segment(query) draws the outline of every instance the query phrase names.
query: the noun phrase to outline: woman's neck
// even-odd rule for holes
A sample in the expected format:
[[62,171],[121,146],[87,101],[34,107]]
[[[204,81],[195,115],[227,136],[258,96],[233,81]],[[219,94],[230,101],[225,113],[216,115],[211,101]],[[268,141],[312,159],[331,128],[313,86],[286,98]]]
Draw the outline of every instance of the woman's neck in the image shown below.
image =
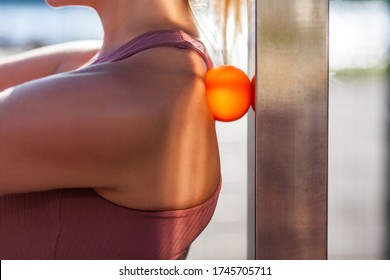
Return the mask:
[[143,33],[155,30],[170,29],[180,29],[194,36],[198,36],[198,32],[196,23],[189,8],[186,0],[117,0],[113,1],[102,1],[94,7],[100,17],[104,31],[104,37],[103,46],[100,53],[100,56],[112,51],[116,49],[128,41]]

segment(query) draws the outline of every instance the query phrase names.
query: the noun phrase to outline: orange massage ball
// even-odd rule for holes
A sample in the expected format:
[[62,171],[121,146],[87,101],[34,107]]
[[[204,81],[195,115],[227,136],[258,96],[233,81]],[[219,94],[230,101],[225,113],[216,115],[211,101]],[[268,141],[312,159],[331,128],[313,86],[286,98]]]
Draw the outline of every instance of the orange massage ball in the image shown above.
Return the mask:
[[246,114],[252,102],[252,92],[251,83],[247,75],[239,69],[233,66],[222,65],[214,68],[209,69],[206,75],[206,88],[209,106],[216,120],[225,122],[229,122],[237,120]]

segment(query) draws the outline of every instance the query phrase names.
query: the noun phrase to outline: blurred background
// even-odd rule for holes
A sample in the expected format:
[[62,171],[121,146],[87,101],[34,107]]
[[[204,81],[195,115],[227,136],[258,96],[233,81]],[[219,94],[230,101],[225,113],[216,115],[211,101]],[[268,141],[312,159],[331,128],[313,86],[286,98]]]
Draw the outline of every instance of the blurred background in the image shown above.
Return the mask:
[[[390,193],[388,144],[390,139],[388,116],[389,100],[389,87],[390,1],[330,1],[330,31],[329,134],[329,259],[390,259],[389,236]],[[208,227],[194,243],[190,251],[188,259],[247,259],[247,120],[245,116],[239,121],[231,123],[217,123],[217,129],[222,162],[223,188],[217,209],[212,221]],[[43,0],[0,0],[0,57],[36,47],[68,41],[90,39],[101,39],[103,35],[97,15],[90,9],[77,7],[54,9],[47,7]],[[237,46],[237,55],[231,63],[243,69],[247,69],[247,51],[244,33]]]
[[390,257],[388,247],[389,236],[388,221],[389,208],[388,149],[389,144],[388,129],[389,96],[387,67],[389,62],[390,24],[390,13],[388,1],[330,1],[330,72],[329,95],[329,235],[329,259],[386,259]]

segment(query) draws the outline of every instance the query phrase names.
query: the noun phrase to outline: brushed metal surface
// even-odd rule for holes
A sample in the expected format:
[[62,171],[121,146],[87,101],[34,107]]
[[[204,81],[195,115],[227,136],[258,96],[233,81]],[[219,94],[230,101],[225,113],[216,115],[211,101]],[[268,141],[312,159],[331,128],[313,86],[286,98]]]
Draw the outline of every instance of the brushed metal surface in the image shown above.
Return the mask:
[[327,259],[327,169],[328,123],[328,17],[329,7],[328,0],[256,0],[256,78],[257,86],[255,124],[255,189],[256,193],[255,210],[255,259]]
[[[255,179],[255,172],[254,168],[255,164],[255,115],[253,109],[250,109],[248,113],[248,149],[247,147],[248,155],[248,172],[247,195],[248,199],[247,226],[247,259],[251,260],[255,259],[255,226],[256,222],[255,217]],[[249,26],[248,35],[248,72],[250,78],[254,77],[256,68],[256,0],[248,0],[248,28]]]

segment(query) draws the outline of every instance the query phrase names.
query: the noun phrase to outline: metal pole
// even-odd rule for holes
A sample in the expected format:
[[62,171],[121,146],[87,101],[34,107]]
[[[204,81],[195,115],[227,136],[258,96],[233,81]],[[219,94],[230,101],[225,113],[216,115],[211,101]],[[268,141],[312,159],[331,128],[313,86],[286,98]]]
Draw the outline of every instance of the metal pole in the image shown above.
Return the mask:
[[256,0],[256,81],[257,85],[256,108],[253,127],[254,136],[251,140],[254,148],[254,187],[255,193],[254,218],[254,258],[259,259],[327,259],[327,160],[328,126],[328,19],[329,5],[328,0]]
[[[247,259],[255,259],[255,195],[255,174],[254,170],[255,162],[255,130],[255,118],[254,111],[250,109],[248,115],[248,165],[249,169],[248,176],[248,188],[247,192],[248,196],[247,230]],[[257,27],[256,10],[256,0],[249,0],[248,3],[248,47],[249,49],[248,54],[249,58],[248,65],[248,72],[250,77],[254,77],[256,69],[256,31]]]

